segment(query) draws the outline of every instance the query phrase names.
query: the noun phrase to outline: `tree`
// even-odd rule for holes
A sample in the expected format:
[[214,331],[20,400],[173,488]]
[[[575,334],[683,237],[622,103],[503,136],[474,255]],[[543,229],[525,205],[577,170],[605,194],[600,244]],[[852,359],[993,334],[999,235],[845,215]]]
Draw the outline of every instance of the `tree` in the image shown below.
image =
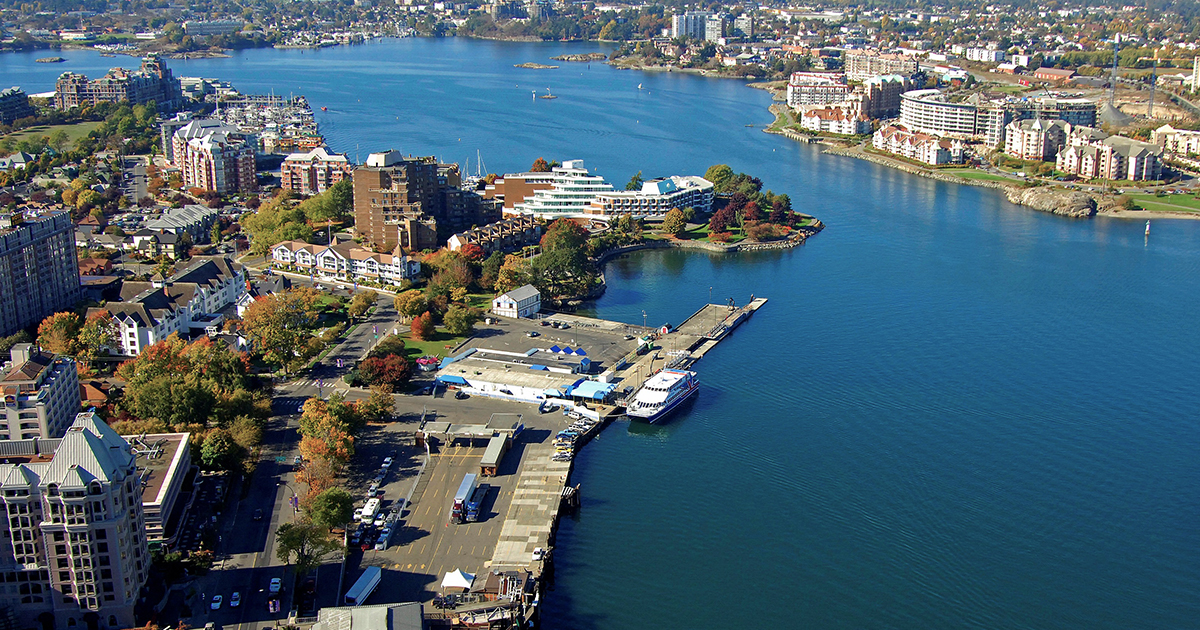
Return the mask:
[[662,225],[662,231],[667,234],[678,236],[686,229],[686,220],[682,211],[677,208],[673,208],[665,216]]
[[543,235],[540,244],[544,253],[561,249],[581,251],[586,246],[588,235],[585,229],[577,223],[569,219],[560,218],[550,224]]
[[307,507],[308,515],[314,526],[329,530],[345,525],[352,519],[354,511],[354,499],[344,488],[334,487],[325,490],[311,499]]
[[505,260],[505,254],[499,251],[495,251],[483,261],[480,267],[480,276],[478,282],[484,289],[490,290],[494,289],[499,271]]
[[378,298],[378,292],[369,289],[355,294],[348,305],[348,315],[353,318],[361,317],[375,303]]
[[230,436],[229,432],[224,429],[217,428],[210,431],[204,440],[201,450],[201,463],[204,468],[212,470],[226,470],[233,461],[238,451],[237,445]]
[[397,294],[394,299],[394,308],[400,314],[406,317],[415,317],[427,311],[428,309],[428,301],[424,293],[419,290],[413,289]]
[[423,341],[431,339],[435,331],[432,315],[429,311],[413,319],[410,328],[412,338],[416,340]]
[[478,309],[473,308],[456,304],[450,307],[442,319],[447,331],[456,336],[464,336],[469,334],[473,331],[475,323],[479,321],[481,314]]
[[77,345],[77,338],[81,325],[79,316],[72,312],[60,312],[46,317],[39,325],[37,343],[43,350],[53,353],[74,355]]
[[462,257],[473,262],[478,262],[484,258],[484,248],[481,247],[473,242],[468,242],[468,244],[463,246],[458,252],[462,253]]
[[533,260],[530,274],[534,284],[543,294],[553,297],[582,295],[590,289],[594,276],[594,269],[583,250],[555,249],[541,254]]
[[530,172],[551,172],[551,167],[544,158],[540,157],[533,162],[530,168]]
[[95,358],[102,350],[116,345],[118,337],[118,328],[110,313],[105,310],[99,310],[88,316],[78,332],[77,339],[81,357],[87,359]]
[[395,411],[395,402],[392,385],[380,384],[371,387],[371,392],[367,399],[362,400],[357,403],[359,414],[371,421],[384,421],[390,419]]
[[[361,378],[369,385],[385,384],[391,386],[396,386],[407,382],[411,375],[411,367],[405,357],[393,354],[382,357],[369,357],[360,362],[358,368]],[[414,321],[415,325],[420,318]]]
[[644,182],[642,175],[642,171],[639,170],[626,185],[625,190],[630,191],[640,191]]
[[530,265],[528,261],[516,255],[508,254],[503,264],[498,270],[494,288],[497,293],[507,292],[529,283]]
[[222,234],[221,227],[219,222],[214,222],[213,226],[210,233],[210,239],[211,243],[216,244],[221,242],[222,238]]
[[734,174],[732,168],[724,164],[720,164],[709,167],[706,172],[704,178],[714,184],[714,189],[718,191],[723,191],[727,183],[733,178]]
[[726,231],[736,220],[736,216],[733,209],[729,204],[714,213],[710,219],[709,228],[710,233],[717,233]]
[[316,305],[319,293],[312,288],[294,287],[283,292],[271,294],[251,304],[243,317],[242,328],[258,352],[270,363],[281,365],[285,370],[304,357],[303,347],[311,336],[308,329],[315,324],[318,315]]
[[326,532],[316,525],[304,523],[287,523],[279,527],[276,532],[277,554],[278,559],[295,566],[296,575],[306,575],[319,566],[327,556],[340,548],[340,544],[329,538]]
[[0,361],[9,360],[11,349],[16,343],[28,343],[34,340],[25,330],[20,330],[12,335],[0,339]]
[[343,179],[332,186],[326,191],[330,197],[332,205],[337,216],[342,217],[349,215],[353,210],[353,184],[352,179]]

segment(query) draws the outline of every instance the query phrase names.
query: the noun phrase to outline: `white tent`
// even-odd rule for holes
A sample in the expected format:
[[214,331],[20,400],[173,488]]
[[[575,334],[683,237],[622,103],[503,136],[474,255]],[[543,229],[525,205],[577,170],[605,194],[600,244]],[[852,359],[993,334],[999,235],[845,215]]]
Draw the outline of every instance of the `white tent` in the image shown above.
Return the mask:
[[447,588],[459,588],[467,591],[471,586],[474,579],[474,575],[465,572],[460,569],[446,573],[441,583],[441,587],[443,590]]

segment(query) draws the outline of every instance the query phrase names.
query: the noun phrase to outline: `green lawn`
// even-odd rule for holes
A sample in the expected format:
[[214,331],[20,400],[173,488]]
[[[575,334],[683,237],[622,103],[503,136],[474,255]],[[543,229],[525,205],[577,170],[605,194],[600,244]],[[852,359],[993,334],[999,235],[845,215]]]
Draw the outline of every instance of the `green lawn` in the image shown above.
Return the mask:
[[1011,181],[1009,178],[1002,176],[973,169],[949,169],[940,171],[961,177],[965,179],[974,180],[999,181]]
[[1139,193],[1127,195],[1139,206],[1149,211],[1196,212],[1200,212],[1200,201],[1189,194],[1172,194],[1160,197],[1151,194]]
[[435,332],[434,339],[427,341],[418,341],[411,339],[410,334],[405,332],[400,335],[405,344],[405,355],[410,361],[425,355],[448,356],[451,348],[455,347],[467,338],[452,335],[440,329]]
[[2,137],[4,139],[11,139],[14,143],[42,136],[50,136],[59,129],[65,130],[72,145],[102,124],[98,121],[90,121],[67,125],[39,126],[24,129]]

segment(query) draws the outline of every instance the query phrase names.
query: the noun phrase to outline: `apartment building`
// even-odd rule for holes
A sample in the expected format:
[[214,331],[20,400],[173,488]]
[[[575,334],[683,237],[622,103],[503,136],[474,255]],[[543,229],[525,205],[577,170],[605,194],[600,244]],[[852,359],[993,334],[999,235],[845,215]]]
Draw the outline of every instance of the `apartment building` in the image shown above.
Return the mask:
[[182,26],[185,33],[191,36],[206,36],[231,34],[240,32],[244,26],[244,22],[237,20],[210,20],[206,21],[188,20],[183,22]]
[[287,266],[318,279],[348,283],[353,282],[368,281],[399,286],[403,280],[414,280],[421,272],[420,262],[401,253],[383,254],[356,247],[349,243],[344,243],[327,246],[315,245],[297,241],[288,241],[275,245],[271,251],[272,260],[279,265]]
[[829,133],[845,135],[853,135],[870,133],[872,129],[871,122],[866,116],[848,108],[838,107],[811,108],[800,116],[800,123],[802,128],[821,133]]
[[589,206],[584,212],[588,215],[601,215],[605,217],[613,217],[621,215],[658,219],[664,217],[671,209],[690,207],[702,214],[710,211],[713,203],[714,185],[706,179],[696,176],[672,176],[664,178],[657,178],[645,181],[639,190],[632,191],[616,190],[597,194],[591,201]]
[[84,75],[76,73],[63,73],[56,82],[55,107],[61,109],[94,104],[102,102],[128,102],[132,105],[156,102],[159,111],[173,111],[182,105],[183,101],[180,81],[157,55],[151,55],[143,59],[139,70],[132,71],[121,68],[113,68],[103,77],[92,80]]
[[176,131],[173,138],[173,156],[186,187],[213,191],[223,194],[257,191],[255,160],[255,142],[245,134],[235,128],[214,120],[194,120]]
[[960,140],[941,138],[925,133],[914,132],[901,125],[888,125],[875,132],[872,142],[874,148],[928,164],[935,165],[963,162],[965,154],[963,144]]
[[1006,140],[1005,153],[1014,157],[1025,160],[1054,160],[1066,143],[1066,138],[1072,126],[1068,123],[1060,120],[1047,120],[1039,118],[1015,121],[1007,125],[1005,133]]
[[148,282],[125,282],[121,287],[120,301],[110,301],[102,307],[90,309],[89,314],[101,310],[108,311],[118,325],[118,340],[113,352],[123,356],[136,356],[147,347],[176,333],[185,338],[204,334],[208,328],[218,326],[223,319],[219,312],[233,304],[246,292],[246,275],[242,266],[225,257],[195,256],[187,266],[167,279],[157,275]]
[[844,57],[844,68],[847,78],[852,81],[863,81],[879,75],[891,75],[896,74],[910,76],[918,71],[918,63],[916,58],[908,55],[881,53],[869,51],[847,51]]
[[358,234],[380,249],[393,250],[398,246],[410,250],[433,249],[437,247],[439,232],[489,223],[500,218],[499,204],[486,201],[473,191],[458,188],[461,178],[456,164],[441,164],[433,157],[404,157],[398,150],[369,154],[365,164],[353,170],[355,227]]
[[1186,156],[1200,154],[1200,131],[1176,129],[1169,125],[1164,125],[1154,130],[1152,134],[1152,142],[1158,146],[1163,147],[1164,151]]
[[684,38],[691,38],[697,40],[707,40],[707,26],[709,19],[715,17],[712,13],[704,12],[694,12],[690,11],[672,16],[671,38],[675,39]]
[[0,123],[11,124],[18,119],[34,115],[37,111],[30,105],[27,94],[19,87],[14,86],[0,91]]
[[830,72],[795,72],[789,78],[786,97],[788,106],[795,110],[799,110],[807,106],[824,105],[842,102],[851,94],[852,88],[846,82],[846,75],[842,73]]
[[457,252],[470,243],[481,247],[486,255],[496,251],[507,252],[515,252],[526,246],[538,244],[543,233],[541,223],[532,217],[524,216],[515,216],[452,235],[447,242],[447,248]]
[[999,63],[1005,61],[1006,57],[1006,52],[1001,50],[986,48],[976,48],[972,47],[965,50],[965,56],[967,60],[988,63]]
[[556,177],[552,172],[526,172],[506,174],[495,179],[492,184],[487,184],[483,194],[483,198],[502,202],[503,211],[510,211],[516,203],[520,203],[539,190],[546,190],[552,188]]
[[1161,179],[1161,159],[1163,148],[1158,145],[1139,141],[1121,136],[1108,136],[1104,131],[1088,128],[1077,128],[1071,130],[1067,138],[1067,146],[1057,154],[1056,170],[1091,179],[1124,180],[1144,181]]
[[895,74],[872,77],[862,82],[862,96],[859,108],[860,112],[868,118],[875,119],[894,117],[900,112],[901,95],[916,88],[914,84],[907,76]]
[[62,211],[49,211],[38,215],[0,214],[0,335],[10,335],[23,328],[36,324],[51,313],[71,308],[81,297],[78,263],[74,240],[74,230],[69,213]]
[[344,154],[331,154],[322,146],[307,152],[290,154],[286,157],[281,166],[282,187],[304,196],[319,194],[340,181],[352,178],[353,168]]
[[0,501],[7,516],[0,525],[4,535],[0,544],[0,602],[13,610],[16,627],[121,629],[135,627],[134,608],[147,579],[150,563],[142,504],[142,490],[136,458],[131,446],[94,413],[81,413],[60,438],[0,442],[6,464],[0,466]]
[[[177,236],[189,235],[194,244],[208,243],[211,239],[211,231],[213,227],[219,220],[219,210],[196,204],[190,204],[179,208],[168,208],[161,215],[146,222],[144,229],[149,231],[173,234]],[[135,246],[137,243],[137,237],[135,233]]]
[[4,398],[4,414],[0,419],[0,440],[60,438],[81,408],[81,391],[75,362],[71,359],[41,352],[30,343],[21,343],[13,345],[11,366],[0,377],[0,385]]
[[913,132],[940,135],[952,135],[966,137],[977,135],[981,128],[977,112],[978,108],[975,104],[964,102],[950,102],[940,90],[934,89],[912,90],[901,95],[899,124]]

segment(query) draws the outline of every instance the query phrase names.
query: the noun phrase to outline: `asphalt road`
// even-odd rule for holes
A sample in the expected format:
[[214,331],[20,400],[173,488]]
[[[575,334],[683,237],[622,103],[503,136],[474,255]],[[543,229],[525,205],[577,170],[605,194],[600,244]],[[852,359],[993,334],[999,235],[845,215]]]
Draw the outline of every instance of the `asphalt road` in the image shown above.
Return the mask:
[[[293,459],[298,453],[298,418],[303,401],[315,396],[329,397],[335,387],[343,391],[348,389],[340,379],[394,321],[390,296],[385,296],[365,323],[359,326],[312,371],[277,386],[273,400],[273,413],[264,432],[262,458],[246,493],[239,487],[230,488],[225,514],[219,527],[219,539],[216,548],[218,563],[208,575],[197,581],[197,597],[192,599],[192,625],[198,627],[211,620],[224,627],[243,630],[274,627],[276,621],[285,619],[292,606],[295,593],[292,574],[276,556],[275,532],[280,525],[293,521],[296,515],[289,502],[292,495],[305,489],[294,481]],[[317,576],[318,607],[333,606],[338,602],[338,578],[340,558],[335,556],[320,569]],[[279,613],[270,614],[267,607],[269,581],[275,577],[283,578],[285,587]],[[224,600],[220,609],[211,610],[211,599],[219,593]],[[229,606],[233,591],[240,593],[243,602],[237,607]],[[262,520],[254,520],[254,510],[263,510]],[[343,359],[343,369],[336,366],[337,358]],[[357,459],[365,462],[370,458],[361,454]]]
[[135,205],[138,200],[149,195],[148,190],[148,179],[146,175],[146,160],[142,157],[129,157],[124,160],[124,180],[123,185],[127,191],[126,194]]

